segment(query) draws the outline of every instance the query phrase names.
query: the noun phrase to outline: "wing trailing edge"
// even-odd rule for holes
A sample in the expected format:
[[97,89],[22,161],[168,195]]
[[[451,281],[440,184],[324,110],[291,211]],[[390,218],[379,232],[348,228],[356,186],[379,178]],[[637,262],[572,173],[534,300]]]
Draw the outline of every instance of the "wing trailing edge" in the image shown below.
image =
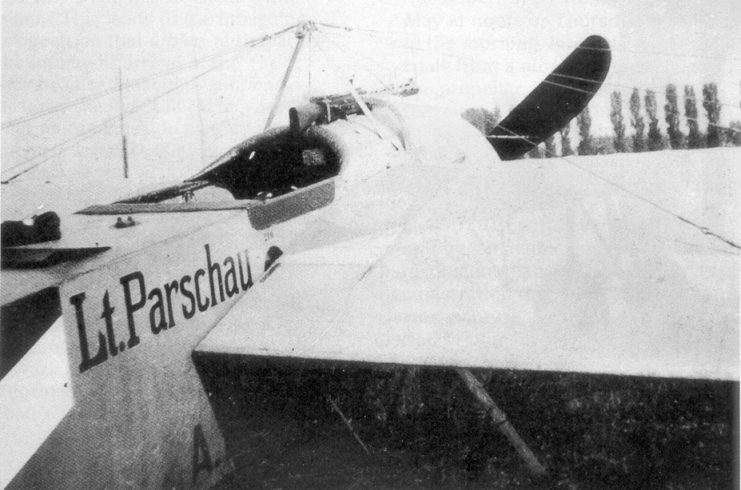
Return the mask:
[[[423,185],[446,190],[430,199],[419,198],[400,221],[367,234],[354,223],[369,223],[380,210],[364,201],[351,208],[333,208],[280,257],[279,266],[226,314],[195,350],[203,355],[235,355],[267,362],[352,363],[557,371],[679,378],[739,380],[738,312],[739,254],[733,248],[640,201],[626,197],[622,190],[605,184],[563,162],[543,167],[528,159],[494,174],[474,167],[425,167],[423,175],[392,171],[372,185],[366,182],[354,188],[352,196],[373,196],[374,202],[391,202],[392,185]],[[725,217],[712,228],[738,221],[733,178],[713,183],[704,171],[709,162],[692,162],[687,154],[684,166],[675,160],[653,167],[617,160],[594,165],[620,182],[654,182],[672,166],[677,180],[696,192],[704,188],[713,199],[683,206],[682,214],[701,221],[706,212]],[[678,197],[670,184],[653,192],[657,201],[672,208]],[[712,162],[719,175],[736,175],[730,155],[726,162]]]

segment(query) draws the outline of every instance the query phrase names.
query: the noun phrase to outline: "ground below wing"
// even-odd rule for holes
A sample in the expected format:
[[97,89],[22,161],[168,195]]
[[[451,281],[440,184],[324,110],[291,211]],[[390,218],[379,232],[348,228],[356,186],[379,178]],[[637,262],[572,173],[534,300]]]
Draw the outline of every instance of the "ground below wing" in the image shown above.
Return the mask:
[[[295,253],[287,253],[266,280],[245,297],[200,344],[198,351],[274,357],[387,363],[547,370],[695,378],[738,379],[739,250],[666,212],[675,209],[694,223],[738,224],[739,172],[732,167],[735,152],[711,153],[700,159],[646,155],[644,168],[624,165],[623,185],[637,179],[655,182],[652,205],[561,160],[527,160],[484,166],[458,165],[402,167],[360,183],[302,239],[312,247],[294,243]],[[394,201],[399,219],[373,227],[373,219]],[[423,197],[411,191],[407,201],[393,199],[394,187],[401,185],[426,190]],[[673,179],[660,177],[667,171],[677,175],[682,189],[660,189],[662,182],[672,185]],[[613,166],[609,178],[620,183],[621,171]],[[737,244],[739,237],[725,236]],[[378,205],[369,205],[369,194]],[[575,159],[587,166],[589,159]]]

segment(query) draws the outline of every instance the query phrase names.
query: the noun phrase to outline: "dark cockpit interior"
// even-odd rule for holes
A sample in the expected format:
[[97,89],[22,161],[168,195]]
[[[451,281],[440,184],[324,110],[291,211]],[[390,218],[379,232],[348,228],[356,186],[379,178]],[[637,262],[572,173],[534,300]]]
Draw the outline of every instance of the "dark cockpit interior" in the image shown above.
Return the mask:
[[339,174],[341,163],[341,156],[331,135],[319,125],[298,133],[287,128],[277,128],[255,135],[230,150],[201,172],[179,184],[118,201],[118,203],[154,203],[225,200],[224,189],[236,200],[253,199],[263,200],[276,197],[308,186]]
[[337,174],[340,166],[340,160],[337,154],[324,139],[310,131],[299,136],[285,130],[272,135],[265,133],[252,142],[248,141],[230,158],[202,174],[198,179],[205,179],[211,184],[228,190],[235,199],[261,199],[275,197],[308,186]]

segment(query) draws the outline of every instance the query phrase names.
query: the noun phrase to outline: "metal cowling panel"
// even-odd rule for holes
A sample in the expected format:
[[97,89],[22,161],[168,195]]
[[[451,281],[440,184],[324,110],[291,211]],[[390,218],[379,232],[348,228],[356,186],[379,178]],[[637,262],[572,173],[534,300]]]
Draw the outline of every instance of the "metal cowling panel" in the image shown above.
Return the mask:
[[256,230],[264,230],[276,224],[284,222],[296,217],[329,205],[335,198],[335,184],[333,179],[272,200],[261,205],[257,205],[248,209],[249,221]]

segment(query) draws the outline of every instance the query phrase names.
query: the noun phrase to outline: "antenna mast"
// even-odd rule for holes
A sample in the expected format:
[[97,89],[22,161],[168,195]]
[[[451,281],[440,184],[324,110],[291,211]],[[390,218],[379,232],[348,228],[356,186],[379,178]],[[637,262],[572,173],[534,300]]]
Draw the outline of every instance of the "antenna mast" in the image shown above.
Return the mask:
[[119,91],[120,113],[120,127],[122,142],[123,170],[124,179],[128,179],[128,165],[127,150],[126,137],[124,129],[124,110],[122,88],[122,71],[119,65]]

